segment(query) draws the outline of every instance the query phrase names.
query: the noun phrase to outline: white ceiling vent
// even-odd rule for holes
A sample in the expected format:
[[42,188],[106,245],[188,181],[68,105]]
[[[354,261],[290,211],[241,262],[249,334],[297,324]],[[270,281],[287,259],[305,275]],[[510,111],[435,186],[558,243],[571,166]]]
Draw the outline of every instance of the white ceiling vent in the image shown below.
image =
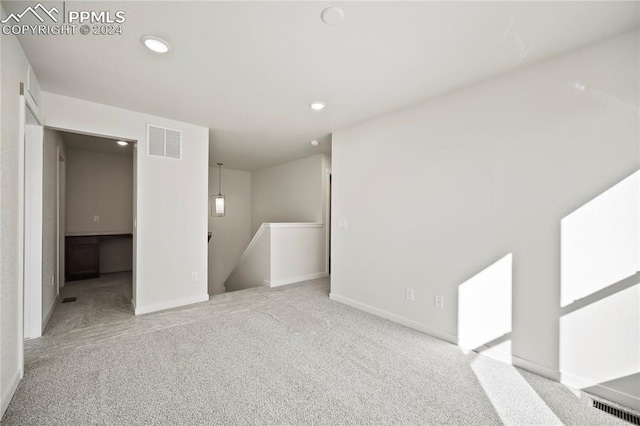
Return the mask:
[[156,126],[148,125],[147,132],[147,151],[148,155],[176,159],[181,159],[181,146],[182,132],[177,130],[168,129]]

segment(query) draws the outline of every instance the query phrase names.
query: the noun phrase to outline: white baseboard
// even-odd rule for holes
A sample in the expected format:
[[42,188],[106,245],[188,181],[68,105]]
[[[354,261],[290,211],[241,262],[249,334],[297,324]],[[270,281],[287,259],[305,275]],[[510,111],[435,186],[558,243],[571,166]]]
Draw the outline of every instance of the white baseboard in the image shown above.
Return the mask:
[[22,369],[17,369],[14,374],[10,381],[9,385],[6,390],[2,395],[0,404],[0,419],[3,416],[10,402],[13,397],[22,377]]
[[330,299],[338,302],[375,315],[405,326],[422,332],[429,335],[448,342],[457,345],[458,341],[457,336],[434,330],[420,323],[392,313],[353,300],[343,296],[338,295],[334,293],[329,294]]
[[533,373],[538,375],[544,377],[548,378],[557,382],[560,382],[560,372],[554,369],[549,368],[516,356],[511,356],[511,364],[514,366]]
[[51,318],[56,306],[59,301],[59,295],[58,293],[53,301],[44,319],[42,326],[42,331],[44,331],[46,327],[46,326]]
[[601,385],[597,385],[589,388],[586,392],[607,400],[615,402],[623,406],[628,407],[636,411],[640,412],[640,398],[630,395]]
[[473,351],[479,354],[479,355],[486,356],[504,363],[509,364],[555,381],[560,382],[560,374],[557,370],[543,366],[528,360],[513,355],[509,352],[505,351],[492,354],[491,347],[483,345]]
[[[571,375],[563,374],[556,370],[516,356],[510,355],[510,362],[494,357],[490,357],[497,360],[550,379],[576,389],[588,389],[588,393],[595,395],[633,409],[640,411],[640,399],[636,397]],[[392,313],[362,303],[334,293],[329,294],[330,299],[386,319],[448,342],[457,345],[457,336],[434,330],[420,323]],[[482,346],[479,350],[479,355],[488,356],[482,352],[490,347]]]
[[608,387],[567,373],[559,373],[560,377],[559,381],[565,385],[573,388],[583,390],[587,393],[595,395],[601,398],[609,400],[638,411],[640,411],[640,398]]
[[321,278],[328,276],[328,272],[319,272],[321,273],[316,273],[303,276],[300,276],[283,280],[276,280],[272,281],[266,280],[264,281],[264,285],[271,287],[281,286],[296,283],[309,280]]
[[135,315],[139,315],[154,312],[173,308],[187,305],[197,303],[204,302],[209,300],[209,294],[204,294],[202,295],[194,296],[180,299],[163,302],[151,305],[135,307],[134,304],[134,311]]

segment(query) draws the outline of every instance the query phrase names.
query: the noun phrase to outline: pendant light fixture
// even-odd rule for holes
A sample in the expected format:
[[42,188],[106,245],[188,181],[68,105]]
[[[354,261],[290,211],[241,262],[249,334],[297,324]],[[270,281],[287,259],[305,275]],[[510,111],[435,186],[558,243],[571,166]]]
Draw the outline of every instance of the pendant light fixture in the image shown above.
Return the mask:
[[225,196],[221,192],[221,167],[224,163],[217,163],[219,170],[219,177],[218,181],[219,185],[219,190],[218,194],[212,197],[212,216],[222,217],[225,216]]

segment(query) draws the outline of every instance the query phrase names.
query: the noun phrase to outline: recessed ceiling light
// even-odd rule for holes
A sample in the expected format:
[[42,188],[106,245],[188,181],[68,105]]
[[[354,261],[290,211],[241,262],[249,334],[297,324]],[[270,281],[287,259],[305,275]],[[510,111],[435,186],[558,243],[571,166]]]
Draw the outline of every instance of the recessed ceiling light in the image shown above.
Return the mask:
[[315,110],[316,111],[320,111],[324,109],[325,109],[326,105],[324,102],[316,101],[309,105],[311,109]]
[[583,82],[579,81],[575,81],[573,85],[574,89],[575,89],[582,92],[586,90],[586,86]]
[[321,18],[324,23],[330,25],[336,25],[341,23],[344,19],[344,13],[342,9],[335,7],[328,7],[321,12]]
[[117,144],[121,146],[127,146],[128,144],[128,142],[124,141],[117,141]]
[[312,140],[310,143],[313,147],[317,147],[319,144],[320,143],[316,140]]
[[167,53],[171,48],[170,44],[164,40],[154,36],[144,36],[140,39],[146,47],[152,51],[158,53]]

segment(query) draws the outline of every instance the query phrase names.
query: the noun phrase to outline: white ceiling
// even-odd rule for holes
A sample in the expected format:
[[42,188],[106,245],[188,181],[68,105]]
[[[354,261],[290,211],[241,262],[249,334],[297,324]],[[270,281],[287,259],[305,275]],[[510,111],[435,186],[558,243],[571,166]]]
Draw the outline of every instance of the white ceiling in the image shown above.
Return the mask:
[[115,155],[129,156],[133,156],[133,145],[121,146],[117,144],[117,140],[113,139],[99,137],[68,132],[60,132],[64,141],[66,149],[99,152]]
[[[27,36],[19,38],[44,90],[210,127],[210,163],[224,162],[226,167],[251,170],[330,150],[330,132],[380,114],[562,52],[632,29],[638,25],[638,3],[632,2],[185,2],[150,1],[146,2],[67,2],[73,9],[127,11],[122,36]],[[149,53],[140,42],[141,35],[156,35],[169,41],[174,49],[166,56]],[[319,13],[328,5],[344,8],[345,20],[340,26],[323,25]],[[320,113],[309,110],[309,102],[322,99],[329,107]],[[320,138],[320,147],[312,148],[308,141]],[[23,7],[4,3],[8,12]]]

